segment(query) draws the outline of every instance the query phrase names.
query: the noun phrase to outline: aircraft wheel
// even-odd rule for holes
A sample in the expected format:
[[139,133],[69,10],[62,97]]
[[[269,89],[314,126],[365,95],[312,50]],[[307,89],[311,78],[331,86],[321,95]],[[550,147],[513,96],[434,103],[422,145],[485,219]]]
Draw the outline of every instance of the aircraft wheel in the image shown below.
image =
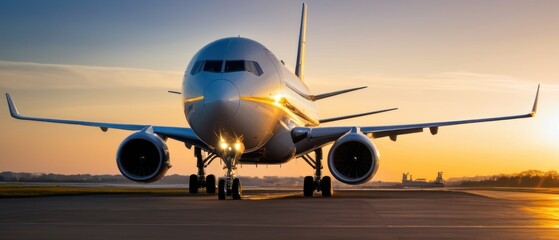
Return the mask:
[[233,180],[232,189],[232,195],[233,199],[238,200],[242,198],[242,186],[240,180],[241,179],[236,178]]
[[206,178],[206,192],[209,193],[215,194],[216,190],[216,180],[215,175],[208,175]]
[[198,179],[197,175],[193,174],[191,174],[189,180],[189,193],[198,193]]
[[225,181],[224,179],[220,179],[218,183],[218,199],[220,200],[224,200],[226,196],[225,189]]
[[321,191],[323,196],[325,197],[329,197],[331,196],[333,192],[332,187],[332,182],[330,177],[328,176],[326,176],[322,178],[321,183]]
[[304,187],[303,185],[304,195],[306,197],[311,197],[313,196],[314,188],[314,180],[312,176],[306,176],[304,179]]

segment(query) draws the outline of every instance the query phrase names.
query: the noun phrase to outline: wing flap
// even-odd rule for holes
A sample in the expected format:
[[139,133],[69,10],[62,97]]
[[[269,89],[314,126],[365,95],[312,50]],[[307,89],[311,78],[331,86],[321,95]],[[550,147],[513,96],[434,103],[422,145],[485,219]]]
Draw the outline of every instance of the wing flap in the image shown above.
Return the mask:
[[[400,135],[416,133],[423,132],[423,128],[413,128],[411,129],[405,129],[389,131],[375,132],[372,133],[373,138],[376,138],[389,137],[395,141],[396,137],[396,136]],[[367,133],[369,132],[365,132],[363,133]]]

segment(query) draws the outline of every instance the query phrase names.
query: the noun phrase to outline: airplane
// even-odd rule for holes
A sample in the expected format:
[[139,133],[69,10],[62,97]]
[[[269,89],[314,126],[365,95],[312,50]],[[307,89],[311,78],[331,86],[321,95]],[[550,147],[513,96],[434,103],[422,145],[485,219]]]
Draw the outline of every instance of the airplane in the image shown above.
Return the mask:
[[[168,91],[181,96],[184,113],[190,127],[157,126],[146,124],[125,124],[44,118],[24,116],[19,113],[10,95],[6,94],[10,114],[14,119],[98,127],[105,132],[109,129],[137,131],[122,141],[117,151],[116,163],[121,174],[132,181],[148,183],[160,180],[171,166],[166,142],[169,138],[183,142],[189,150],[193,147],[198,173],[190,175],[189,193],[197,193],[200,188],[205,188],[207,193],[217,193],[218,199],[223,200],[229,196],[233,199],[242,199],[242,185],[235,173],[238,164],[283,164],[300,157],[314,169],[314,175],[303,177],[303,196],[313,197],[315,191],[328,198],[333,194],[332,179],[322,174],[323,164],[323,147],[333,143],[327,157],[327,163],[333,177],[342,183],[355,185],[367,182],[373,178],[379,166],[379,152],[371,139],[388,137],[395,142],[399,135],[418,133],[428,128],[432,135],[437,134],[439,127],[454,125],[535,117],[540,86],[538,86],[531,113],[499,117],[412,124],[379,126],[347,126],[325,127],[319,124],[397,110],[393,108],[320,120],[316,104],[319,100],[366,88],[360,87],[319,94],[312,94],[304,81],[307,5],[303,3],[299,33],[296,67],[293,74],[268,48],[253,40],[241,37],[228,37],[211,42],[196,53],[185,70],[181,91]],[[225,175],[216,182],[215,174],[206,175],[205,170],[216,158],[225,163]]]

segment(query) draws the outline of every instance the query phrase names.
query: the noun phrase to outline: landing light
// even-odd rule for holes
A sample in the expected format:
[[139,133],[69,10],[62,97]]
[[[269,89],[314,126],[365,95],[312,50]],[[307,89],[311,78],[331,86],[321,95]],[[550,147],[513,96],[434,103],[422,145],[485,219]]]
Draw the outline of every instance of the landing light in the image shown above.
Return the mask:
[[219,136],[219,140],[216,147],[218,151],[217,151],[219,155],[223,158],[227,157],[236,156],[242,154],[244,151],[244,146],[242,142],[243,137],[242,136],[240,137],[236,136],[234,140],[228,141],[220,134]]
[[274,101],[274,103],[280,103],[282,101],[283,97],[283,95],[279,94],[278,94],[273,97]]

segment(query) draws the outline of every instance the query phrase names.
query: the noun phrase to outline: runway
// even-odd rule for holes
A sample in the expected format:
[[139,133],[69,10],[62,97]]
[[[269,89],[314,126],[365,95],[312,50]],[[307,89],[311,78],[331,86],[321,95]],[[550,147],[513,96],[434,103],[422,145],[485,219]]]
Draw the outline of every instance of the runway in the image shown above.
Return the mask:
[[498,191],[411,190],[392,190],[336,191],[333,198],[323,198],[317,195],[313,198],[303,198],[301,192],[269,190],[245,190],[245,201],[217,201],[215,195],[202,195],[179,194],[171,195],[139,194],[70,196],[0,199],[0,239],[113,239],[120,238],[131,239],[225,239],[423,239],[556,239],[559,234],[559,195],[555,194],[502,192]]

